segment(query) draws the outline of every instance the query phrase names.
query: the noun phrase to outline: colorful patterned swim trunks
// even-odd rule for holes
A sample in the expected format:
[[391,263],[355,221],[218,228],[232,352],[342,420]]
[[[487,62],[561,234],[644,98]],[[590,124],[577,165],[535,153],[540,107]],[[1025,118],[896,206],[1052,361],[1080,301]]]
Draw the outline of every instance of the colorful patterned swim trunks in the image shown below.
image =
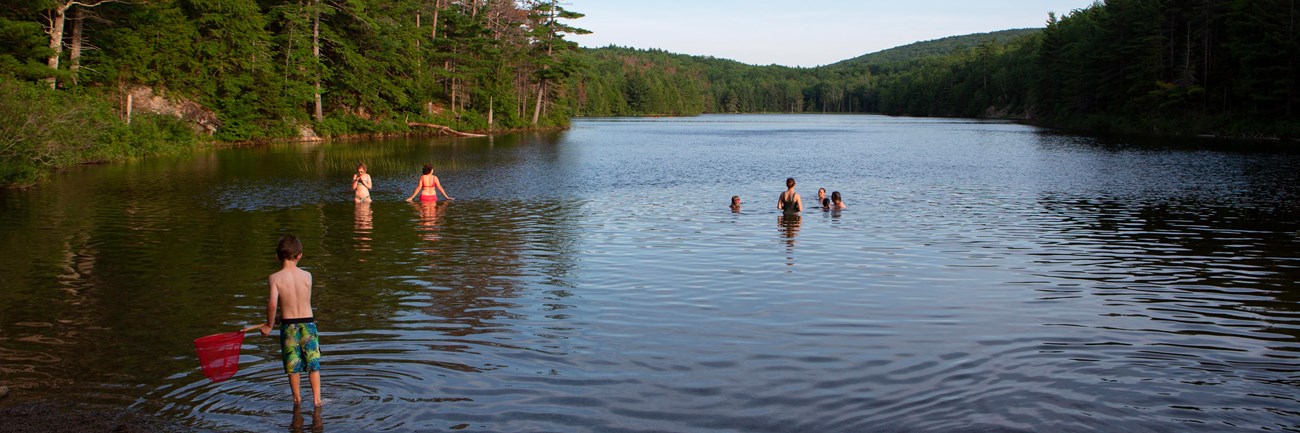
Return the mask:
[[292,374],[303,372],[312,372],[320,370],[319,358],[320,354],[317,331],[313,318],[304,318],[300,319],[283,319],[280,328],[280,339],[283,363],[286,373]]

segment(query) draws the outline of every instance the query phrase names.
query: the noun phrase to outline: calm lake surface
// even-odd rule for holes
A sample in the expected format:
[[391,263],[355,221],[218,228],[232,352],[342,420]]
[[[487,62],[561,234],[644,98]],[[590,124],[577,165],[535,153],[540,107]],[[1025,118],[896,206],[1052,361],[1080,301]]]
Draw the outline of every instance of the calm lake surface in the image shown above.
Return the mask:
[[[777,432],[1125,431],[1300,431],[1300,150],[1294,146],[1180,141],[1153,143],[1077,136],[1008,123],[870,116],[736,115],[673,119],[579,119],[568,132],[473,139],[438,138],[237,148],[74,170],[35,190],[0,192],[0,384],[15,390],[1,405],[33,400],[75,401],[92,408],[128,408],[202,431],[288,431],[315,427],[338,431]],[[200,373],[191,340],[263,320],[276,238],[290,231],[305,240],[303,267],[315,276],[314,307],[321,333],[325,408],[294,413],[274,338],[248,335],[237,377],[214,385]],[[404,202],[427,160],[455,200],[428,207]],[[353,205],[347,184],[358,161],[368,163],[376,188],[373,205]],[[799,219],[783,219],[774,205],[787,177],[794,177],[808,208]],[[843,193],[848,209],[831,213],[812,208],[818,186]],[[732,194],[745,201],[739,214],[726,208]]]

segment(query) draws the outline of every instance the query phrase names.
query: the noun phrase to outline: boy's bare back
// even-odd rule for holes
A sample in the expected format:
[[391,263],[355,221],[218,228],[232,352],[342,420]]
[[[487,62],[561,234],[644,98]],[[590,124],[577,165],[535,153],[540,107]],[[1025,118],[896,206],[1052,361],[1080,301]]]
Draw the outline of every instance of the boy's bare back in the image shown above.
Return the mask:
[[297,267],[295,261],[285,261],[281,270],[270,275],[268,281],[270,288],[270,296],[277,301],[282,319],[290,319],[309,318],[313,317],[311,305],[312,275],[308,272]]

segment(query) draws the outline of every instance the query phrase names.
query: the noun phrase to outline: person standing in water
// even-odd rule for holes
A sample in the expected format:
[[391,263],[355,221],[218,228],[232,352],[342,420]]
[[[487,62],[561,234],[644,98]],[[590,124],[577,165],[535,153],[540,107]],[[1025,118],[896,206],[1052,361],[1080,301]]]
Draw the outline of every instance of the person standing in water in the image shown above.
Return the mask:
[[436,203],[437,199],[437,193],[441,193],[446,200],[455,200],[449,196],[443,189],[437,176],[432,174],[433,168],[430,164],[423,165],[423,173],[419,180],[419,184],[410,197],[406,201],[411,202],[418,194],[421,202],[427,202]]
[[829,209],[831,202],[827,197],[825,188],[818,188],[818,200],[819,206],[825,210]]
[[283,269],[268,276],[269,292],[266,323],[261,324],[259,331],[264,336],[269,336],[276,323],[277,310],[280,316],[280,341],[282,362],[289,379],[295,408],[301,403],[300,382],[300,373],[307,372],[313,397],[314,406],[319,407],[323,404],[321,393],[320,364],[321,353],[319,348],[318,333],[311,305],[313,279],[310,273],[297,267],[303,255],[301,241],[293,235],[283,235],[278,242],[275,252]]
[[364,163],[360,163],[357,167],[357,171],[352,178],[352,188],[354,192],[354,203],[371,202],[370,192],[373,186],[371,177],[367,172],[367,168]]
[[787,178],[786,182],[787,190],[780,195],[777,204],[777,208],[783,211],[784,214],[789,215],[798,214],[802,209],[802,203],[800,195],[793,190],[797,182],[792,178]]
[[733,213],[741,211],[741,198],[737,195],[731,198],[731,203],[730,208]]

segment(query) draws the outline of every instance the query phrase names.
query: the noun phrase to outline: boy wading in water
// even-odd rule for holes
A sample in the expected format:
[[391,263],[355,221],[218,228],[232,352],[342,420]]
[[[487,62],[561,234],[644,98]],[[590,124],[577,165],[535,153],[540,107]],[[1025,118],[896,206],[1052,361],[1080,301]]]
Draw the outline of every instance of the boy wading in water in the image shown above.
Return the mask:
[[268,336],[275,322],[277,305],[281,312],[280,343],[284,368],[289,377],[295,407],[301,402],[299,372],[308,372],[315,407],[323,404],[320,391],[319,362],[320,355],[317,332],[310,303],[312,286],[312,275],[296,266],[302,257],[302,244],[294,235],[284,235],[279,240],[276,253],[283,269],[269,276],[269,300],[267,312],[268,320],[259,328],[262,336]]

